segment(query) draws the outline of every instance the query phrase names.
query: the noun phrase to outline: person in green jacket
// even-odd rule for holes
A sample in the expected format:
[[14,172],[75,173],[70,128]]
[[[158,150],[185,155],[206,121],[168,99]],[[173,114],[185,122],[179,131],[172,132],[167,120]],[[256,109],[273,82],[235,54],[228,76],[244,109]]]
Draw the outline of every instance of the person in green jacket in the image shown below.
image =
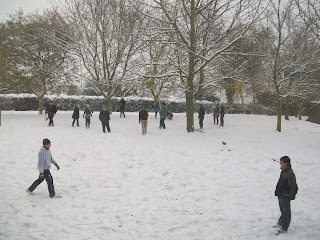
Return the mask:
[[165,120],[167,117],[167,110],[166,105],[167,104],[163,103],[161,104],[161,108],[159,112],[160,116],[160,124],[159,128],[161,129],[161,128],[165,129],[166,128],[165,125]]

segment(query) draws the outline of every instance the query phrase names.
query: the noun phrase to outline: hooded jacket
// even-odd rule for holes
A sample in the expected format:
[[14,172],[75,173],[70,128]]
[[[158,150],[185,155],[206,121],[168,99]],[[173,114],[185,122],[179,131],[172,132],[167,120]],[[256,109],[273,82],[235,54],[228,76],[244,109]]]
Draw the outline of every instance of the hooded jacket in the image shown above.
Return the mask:
[[277,184],[275,192],[275,196],[277,196],[285,199],[294,200],[296,195],[298,191],[298,187],[296,181],[295,175],[292,169],[291,170],[291,166],[289,166],[282,170],[280,177]]
[[51,168],[51,164],[57,164],[55,160],[52,157],[50,150],[45,148],[46,147],[42,146],[38,154],[38,168],[40,173],[43,173],[45,169],[46,170],[49,170]]

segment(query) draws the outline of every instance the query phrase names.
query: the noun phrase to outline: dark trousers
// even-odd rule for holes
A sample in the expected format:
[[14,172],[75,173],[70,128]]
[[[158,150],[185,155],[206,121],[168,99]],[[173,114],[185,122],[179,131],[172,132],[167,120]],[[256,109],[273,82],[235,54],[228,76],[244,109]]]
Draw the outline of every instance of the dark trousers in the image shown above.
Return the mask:
[[214,116],[214,123],[220,124],[219,123],[219,116]]
[[291,211],[290,200],[278,197],[279,205],[281,213],[281,215],[278,221],[278,224],[280,227],[281,225],[283,230],[287,230],[290,224],[291,220]]
[[46,179],[46,180],[48,187],[49,195],[51,198],[55,196],[55,192],[53,183],[53,179],[51,174],[49,170],[44,170],[44,178],[41,178],[39,174],[39,178],[29,187],[29,191],[33,192],[35,188],[39,185]]
[[203,127],[203,122],[204,118],[199,118],[199,123],[201,130]]
[[77,126],[79,126],[79,119],[78,118],[74,118],[72,124],[73,127],[76,120],[77,122]]
[[123,115],[125,119],[125,115],[124,111],[120,111],[120,119],[122,115]]
[[87,128],[90,127],[90,117],[87,117],[85,118],[86,122],[86,126]]
[[105,129],[106,127],[109,133],[110,131],[109,120],[107,121],[101,121],[102,125],[103,132],[105,133]]
[[158,128],[162,129],[161,128],[165,129],[166,128],[165,125],[165,118],[164,117],[160,117],[160,127]]
[[53,115],[48,114],[49,122],[49,126],[52,126],[50,125],[54,126],[53,117]]
[[221,121],[220,126],[224,126],[224,116],[221,116],[220,119],[220,123]]

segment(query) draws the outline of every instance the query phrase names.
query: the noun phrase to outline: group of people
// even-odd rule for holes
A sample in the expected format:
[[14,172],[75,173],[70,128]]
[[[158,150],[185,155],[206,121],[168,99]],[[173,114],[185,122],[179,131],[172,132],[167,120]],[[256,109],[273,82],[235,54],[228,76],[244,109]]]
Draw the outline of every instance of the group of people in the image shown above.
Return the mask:
[[[93,111],[91,109],[89,104],[86,105],[83,115],[83,118],[85,118],[86,124],[86,128],[90,128],[90,120],[92,116]],[[73,128],[76,120],[77,123],[77,127],[79,127],[80,109],[79,111],[80,105],[76,105],[76,108],[75,106],[74,111],[72,117],[73,119],[72,126]]]
[[[160,118],[160,122],[159,129],[166,129],[165,122],[166,118],[172,119],[173,114],[168,112],[165,103],[161,103],[161,109],[158,108],[158,104],[154,104],[155,118],[156,118],[159,110]],[[219,116],[220,118],[220,126],[224,126],[225,105],[221,102],[221,106],[217,102],[213,110],[213,114],[214,124],[219,124]],[[106,127],[109,133],[110,131],[110,127],[109,123],[110,119],[110,114],[104,106],[99,115],[99,119],[102,124],[103,133]],[[53,118],[57,111],[57,107],[52,103],[54,102],[50,101],[45,113],[48,115],[49,122],[48,126],[54,126]],[[141,120],[146,121],[141,125],[144,130],[142,130],[143,135],[146,134],[148,113],[146,115],[146,111],[142,106],[139,113],[139,125]],[[84,111],[83,116],[86,122],[86,128],[90,128],[90,119],[94,116],[92,115],[93,111],[91,109],[89,104],[87,104]],[[77,127],[79,127],[80,110],[79,112],[80,105],[76,105],[76,106],[72,115],[73,122],[71,123],[73,128],[76,121]],[[203,123],[205,114],[205,110],[202,105],[200,105],[199,114],[198,116],[200,129],[203,129]],[[125,105],[126,103],[123,97],[120,101],[120,118],[123,116],[125,119]]]
[[[105,106],[103,106],[99,114],[99,119],[102,125],[102,129],[105,134],[107,128],[107,131],[110,132],[110,123],[109,125],[110,118],[110,114],[107,110]],[[160,118],[160,122],[159,129],[166,129],[165,120],[168,116],[168,118],[172,119],[173,115],[172,113],[168,113],[165,102],[163,102],[159,111]],[[147,132],[147,124],[149,113],[143,108],[145,107],[141,106],[139,114],[139,124],[141,123],[142,129],[142,133],[144,136]],[[49,120],[48,126],[54,126],[53,118],[57,112],[57,108],[53,101],[49,101],[49,104],[47,108],[45,113]],[[86,128],[90,128],[90,119],[94,116],[92,115],[93,111],[91,109],[89,104],[87,104],[84,111],[83,116],[86,121]],[[73,120],[71,125],[74,127],[76,122],[79,128],[80,109],[80,105],[76,105],[73,112],[72,117]],[[120,101],[120,118],[123,116],[125,119],[125,100],[122,98]],[[158,113],[158,109],[156,106],[157,111],[155,111],[155,119]]]
[[[219,106],[219,102],[218,104],[217,102],[213,110],[213,114],[214,124],[219,124],[219,115],[220,117],[220,126],[224,127],[224,122],[225,108],[224,103],[221,103],[221,106]],[[205,110],[203,106],[201,104],[200,107],[198,115],[200,129],[203,129],[203,123],[205,114]]]
[[[281,215],[277,223],[274,227],[277,228],[276,235],[286,233],[289,227],[291,220],[291,201],[295,199],[298,189],[295,175],[291,167],[291,159],[287,156],[280,157],[280,169],[282,170],[275,190],[275,196],[277,196]],[[60,167],[53,158],[50,151],[51,141],[47,139],[43,139],[42,146],[38,154],[38,163],[39,177],[33,182],[31,186],[26,189],[26,192],[32,195],[34,194],[33,192],[45,179],[47,183],[50,198],[58,197],[55,193],[52,176],[50,172],[51,164],[55,165],[59,171]],[[222,127],[224,124],[224,116],[225,108],[223,104],[219,107],[218,102],[214,109],[213,115],[214,117],[214,124],[218,124],[220,115],[220,123]],[[148,119],[149,115],[142,105],[139,114],[139,123],[142,127],[142,133],[144,136],[147,132]],[[102,124],[103,132],[105,132],[105,127],[110,133],[110,127],[109,125],[110,115],[104,106],[99,115],[99,118]],[[57,111],[56,107],[51,100],[45,112],[50,120],[48,125],[54,127],[53,118]],[[166,104],[162,102],[160,112],[160,129],[166,129],[165,120],[168,114]],[[83,115],[86,119],[86,126],[90,127],[90,119],[92,116],[92,112],[89,105],[87,105]],[[72,116],[73,120],[72,127],[77,120],[77,126],[79,126],[79,105],[77,105]],[[200,128],[203,128],[203,122],[205,111],[202,105],[200,105],[199,116],[199,120]],[[120,116],[125,117],[124,108],[120,108]],[[122,106],[126,103],[121,102]],[[157,117],[157,111],[154,116]]]

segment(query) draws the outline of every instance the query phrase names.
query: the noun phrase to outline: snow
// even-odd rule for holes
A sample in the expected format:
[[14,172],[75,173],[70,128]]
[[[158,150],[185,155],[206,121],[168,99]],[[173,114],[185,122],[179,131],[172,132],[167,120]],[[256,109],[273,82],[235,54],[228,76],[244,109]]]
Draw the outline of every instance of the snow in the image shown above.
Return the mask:
[[[167,129],[163,130],[158,129],[159,121],[151,112],[148,123],[148,135],[142,136],[137,113],[126,113],[126,118],[119,118],[119,113],[114,113],[110,120],[111,133],[103,133],[98,118],[98,112],[94,113],[90,129],[85,128],[84,119],[80,119],[81,128],[71,127],[71,112],[58,112],[54,120],[55,126],[49,128],[41,115],[34,112],[2,112],[2,125],[0,129],[0,239],[12,240],[39,239],[110,239],[114,240],[191,239],[312,239],[320,239],[320,174],[319,149],[320,137],[320,126],[306,121],[300,121],[292,117],[290,121],[283,120],[282,133],[276,132],[276,116],[238,115],[225,115],[225,128],[213,124],[212,115],[206,115],[204,122],[204,132],[186,133],[186,114],[175,114],[172,121],[166,120]],[[272,226],[276,223],[280,213],[274,190],[280,174],[279,157],[287,155],[291,158],[299,189],[296,200],[291,202],[292,212],[292,220],[288,233],[276,237]],[[57,194],[63,197],[50,199],[45,181],[34,191],[35,195],[29,195],[25,191],[38,176],[37,157],[43,138],[48,138],[52,141],[51,153],[62,169],[58,171],[53,165],[51,169]],[[195,114],[195,125],[198,130],[198,123]]]

